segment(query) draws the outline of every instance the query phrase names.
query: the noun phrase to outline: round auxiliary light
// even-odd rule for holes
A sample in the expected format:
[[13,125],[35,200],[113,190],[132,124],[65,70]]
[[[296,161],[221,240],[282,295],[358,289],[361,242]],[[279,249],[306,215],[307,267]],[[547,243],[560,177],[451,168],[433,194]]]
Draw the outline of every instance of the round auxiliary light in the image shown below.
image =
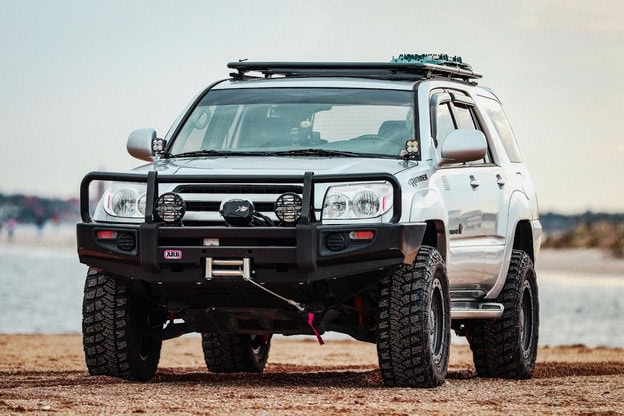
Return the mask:
[[186,206],[184,201],[178,194],[172,193],[164,193],[157,199],[154,211],[156,219],[160,220],[166,223],[180,223],[183,216],[186,210]]
[[276,201],[274,207],[274,211],[279,220],[285,223],[292,224],[298,222],[301,217],[301,213],[303,204],[302,198],[298,195],[293,193],[286,193],[279,196]]

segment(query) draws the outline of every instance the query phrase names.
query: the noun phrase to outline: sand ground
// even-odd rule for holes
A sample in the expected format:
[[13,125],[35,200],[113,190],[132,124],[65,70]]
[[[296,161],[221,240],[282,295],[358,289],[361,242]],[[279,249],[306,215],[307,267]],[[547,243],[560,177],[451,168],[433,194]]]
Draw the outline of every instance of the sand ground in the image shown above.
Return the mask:
[[84,366],[80,335],[0,335],[0,414],[49,413],[68,415],[119,414],[285,415],[302,414],[336,415],[341,414],[375,415],[452,414],[599,414],[603,415],[624,414],[624,349],[571,346],[541,348],[533,380],[516,381],[476,378],[468,347],[453,345],[448,379],[444,385],[435,389],[384,388],[380,377],[374,345],[352,341],[330,341],[321,347],[313,340],[275,339],[265,373],[257,375],[235,374],[225,375],[208,373],[203,364],[200,337],[184,337],[164,343],[159,372],[149,383],[134,383],[103,376],[88,376]]
[[[579,414],[624,415],[624,349],[576,346],[540,347],[534,379],[521,381],[476,378],[468,346],[452,345],[448,379],[443,386],[430,390],[385,388],[382,384],[374,345],[352,341],[330,340],[322,347],[315,340],[275,339],[265,373],[258,375],[222,375],[208,373],[203,362],[200,339],[194,335],[164,342],[158,374],[149,383],[134,383],[103,376],[88,376],[84,362],[80,335],[16,335],[0,334],[0,414],[49,413],[68,415],[114,414],[211,414],[274,415],[313,414],[326,415],[349,414],[367,415],[460,414]],[[545,250],[537,263],[537,271],[564,271],[624,277],[624,260],[613,259],[598,250]],[[75,250],[75,237],[71,228],[46,228],[42,237],[37,237],[35,229],[18,229],[14,241],[8,242],[5,235],[0,236],[0,247],[43,247],[50,249]]]

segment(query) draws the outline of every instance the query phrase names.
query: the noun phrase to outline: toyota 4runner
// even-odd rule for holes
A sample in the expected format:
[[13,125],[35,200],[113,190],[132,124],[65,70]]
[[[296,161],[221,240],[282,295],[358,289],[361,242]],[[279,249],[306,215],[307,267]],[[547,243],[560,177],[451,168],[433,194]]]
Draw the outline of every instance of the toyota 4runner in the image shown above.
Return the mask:
[[79,260],[88,266],[83,302],[83,344],[89,373],[146,381],[156,373],[162,341],[191,332],[201,333],[205,363],[211,372],[262,372],[266,364],[273,334],[321,336],[325,331],[336,331],[377,346],[380,371],[386,386],[434,387],[443,383],[447,372],[451,328],[468,339],[480,377],[530,378],[535,364],[539,324],[538,289],[533,264],[539,252],[541,233],[535,191],[498,97],[490,90],[476,85],[480,76],[456,56],[402,55],[388,63],[232,62],[230,78],[213,83],[194,99],[162,140],[152,128],[132,131],[126,148],[133,157],[151,162],[128,173],[89,172],[81,184],[81,222],[77,226]]

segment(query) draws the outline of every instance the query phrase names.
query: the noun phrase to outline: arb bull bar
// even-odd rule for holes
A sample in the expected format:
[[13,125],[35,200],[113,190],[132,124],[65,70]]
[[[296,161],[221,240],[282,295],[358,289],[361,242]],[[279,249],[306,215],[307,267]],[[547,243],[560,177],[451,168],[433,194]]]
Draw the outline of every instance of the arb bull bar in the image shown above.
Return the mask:
[[[80,207],[82,222],[77,225],[78,253],[82,263],[120,275],[155,283],[174,282],[199,282],[211,279],[226,279],[230,275],[252,273],[256,282],[289,282],[308,283],[319,280],[368,272],[413,261],[426,229],[426,223],[400,223],[402,198],[399,182],[393,175],[385,173],[318,175],[308,172],[303,175],[279,175],[267,176],[163,175],[151,170],[148,174],[91,172],[82,179]],[[301,220],[294,227],[250,227],[169,225],[155,221],[154,210],[160,184],[303,184]],[[393,211],[390,223],[323,225],[317,217],[314,207],[315,184],[325,183],[366,182],[369,181],[387,181],[393,188]],[[95,222],[90,215],[90,184],[95,180],[146,183],[146,202],[144,223],[119,223]],[[358,230],[372,231],[373,238],[362,242],[355,242],[343,250],[333,251],[328,249],[326,242],[331,235],[345,235]],[[110,231],[136,244],[126,244],[122,249],[97,237],[101,231]],[[218,245],[203,245],[206,239],[223,242]],[[224,266],[222,273],[214,267]]]

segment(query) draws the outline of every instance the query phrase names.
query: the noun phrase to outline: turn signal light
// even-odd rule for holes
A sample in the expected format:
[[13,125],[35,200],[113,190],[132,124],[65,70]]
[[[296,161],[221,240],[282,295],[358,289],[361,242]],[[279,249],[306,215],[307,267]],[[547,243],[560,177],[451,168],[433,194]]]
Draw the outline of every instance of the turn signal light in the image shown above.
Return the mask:
[[371,230],[363,230],[361,231],[350,231],[349,236],[350,240],[370,240],[374,239],[375,235],[375,232]]
[[117,232],[112,230],[98,230],[96,234],[97,238],[103,240],[107,240],[116,239],[117,237]]

